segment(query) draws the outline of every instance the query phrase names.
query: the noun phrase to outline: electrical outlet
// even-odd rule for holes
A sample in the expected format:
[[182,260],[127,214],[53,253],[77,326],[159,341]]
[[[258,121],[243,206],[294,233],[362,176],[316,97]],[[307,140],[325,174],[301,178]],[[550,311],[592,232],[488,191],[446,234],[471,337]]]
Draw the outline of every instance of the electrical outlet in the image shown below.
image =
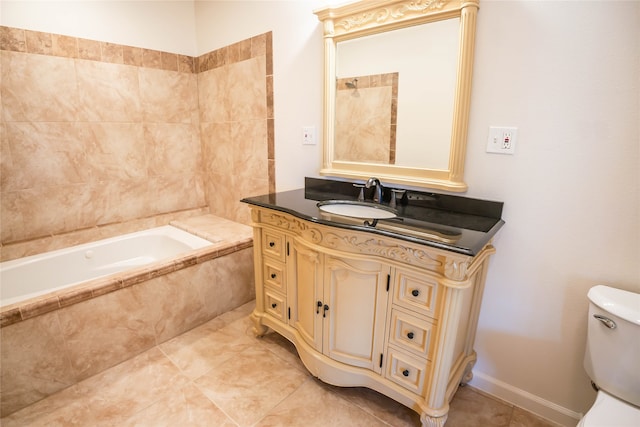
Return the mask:
[[302,128],[302,144],[305,145],[316,145],[316,130],[315,126],[305,126],[303,127]]
[[514,155],[518,128],[514,127],[490,127],[486,150],[488,153],[510,154]]

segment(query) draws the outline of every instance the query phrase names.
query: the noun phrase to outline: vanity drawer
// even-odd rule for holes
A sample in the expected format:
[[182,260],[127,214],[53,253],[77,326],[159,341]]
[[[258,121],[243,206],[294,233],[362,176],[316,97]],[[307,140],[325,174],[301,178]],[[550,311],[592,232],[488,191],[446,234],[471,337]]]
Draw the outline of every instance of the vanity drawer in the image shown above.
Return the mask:
[[387,362],[386,366],[385,377],[414,393],[422,395],[428,373],[430,369],[430,362],[390,348],[387,354]]
[[264,293],[264,305],[265,303],[264,311],[268,314],[284,323],[288,322],[287,321],[286,310],[286,297],[279,293],[265,288]]
[[436,279],[424,274],[420,274],[411,270],[397,269],[393,299],[393,303],[433,318],[437,318],[436,306],[437,302],[437,294],[438,284]]
[[281,262],[265,257],[263,260],[263,282],[265,285],[275,289],[284,294],[286,294],[286,285],[285,264]]
[[389,343],[396,346],[402,350],[410,352],[422,358],[432,359],[433,348],[432,341],[435,338],[436,326],[435,322],[426,319],[422,319],[397,309],[392,309],[391,316],[391,327],[389,333]]
[[262,229],[262,254],[270,256],[282,262],[286,261],[285,260],[285,235],[277,232],[266,229]]

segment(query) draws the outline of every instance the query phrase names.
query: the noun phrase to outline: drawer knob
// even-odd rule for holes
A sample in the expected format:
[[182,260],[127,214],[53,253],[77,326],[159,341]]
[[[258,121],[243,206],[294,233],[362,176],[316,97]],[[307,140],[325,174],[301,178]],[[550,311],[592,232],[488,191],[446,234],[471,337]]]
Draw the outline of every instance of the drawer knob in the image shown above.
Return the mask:
[[411,294],[415,297],[417,297],[419,294],[420,293],[418,289],[415,289],[411,291]]
[[410,371],[406,369],[402,371],[402,375],[406,377],[408,377],[410,372],[408,372]]
[[414,334],[413,332],[409,332],[407,335],[408,340],[409,339],[413,339],[414,338]]
[[270,277],[273,279],[277,278],[276,277],[276,274],[275,273],[271,273]]
[[271,241],[270,243],[269,241],[269,246],[272,247],[276,246],[275,245],[275,242]]
[[273,309],[274,307],[274,310],[277,306],[277,304],[276,303],[272,303],[271,305]]

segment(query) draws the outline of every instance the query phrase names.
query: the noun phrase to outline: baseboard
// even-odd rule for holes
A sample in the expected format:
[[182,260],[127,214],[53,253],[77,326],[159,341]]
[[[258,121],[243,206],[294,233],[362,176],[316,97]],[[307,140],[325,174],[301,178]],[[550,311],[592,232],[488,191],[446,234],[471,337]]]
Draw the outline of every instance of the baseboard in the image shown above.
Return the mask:
[[540,416],[563,426],[571,427],[575,427],[582,415],[549,401],[496,379],[480,372],[474,371],[472,380],[469,385],[487,394]]

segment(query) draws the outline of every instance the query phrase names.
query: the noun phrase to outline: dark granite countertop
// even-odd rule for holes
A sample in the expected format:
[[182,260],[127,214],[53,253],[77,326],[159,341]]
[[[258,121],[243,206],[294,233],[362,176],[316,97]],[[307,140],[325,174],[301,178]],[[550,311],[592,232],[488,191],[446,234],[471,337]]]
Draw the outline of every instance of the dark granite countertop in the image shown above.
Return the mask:
[[[321,224],[377,234],[468,255],[474,256],[486,245],[502,226],[504,222],[501,218],[503,203],[435,193],[407,190],[396,206],[397,217],[392,219],[381,219],[373,226],[365,224],[366,220],[325,213],[318,208],[318,202],[329,200],[357,200],[360,189],[354,187],[353,183],[314,178],[305,178],[305,189],[300,189],[245,198],[241,202],[288,213],[302,219]],[[389,188],[384,189],[383,204],[388,207],[391,193]],[[365,196],[368,201],[372,198],[373,188],[366,191]]]

